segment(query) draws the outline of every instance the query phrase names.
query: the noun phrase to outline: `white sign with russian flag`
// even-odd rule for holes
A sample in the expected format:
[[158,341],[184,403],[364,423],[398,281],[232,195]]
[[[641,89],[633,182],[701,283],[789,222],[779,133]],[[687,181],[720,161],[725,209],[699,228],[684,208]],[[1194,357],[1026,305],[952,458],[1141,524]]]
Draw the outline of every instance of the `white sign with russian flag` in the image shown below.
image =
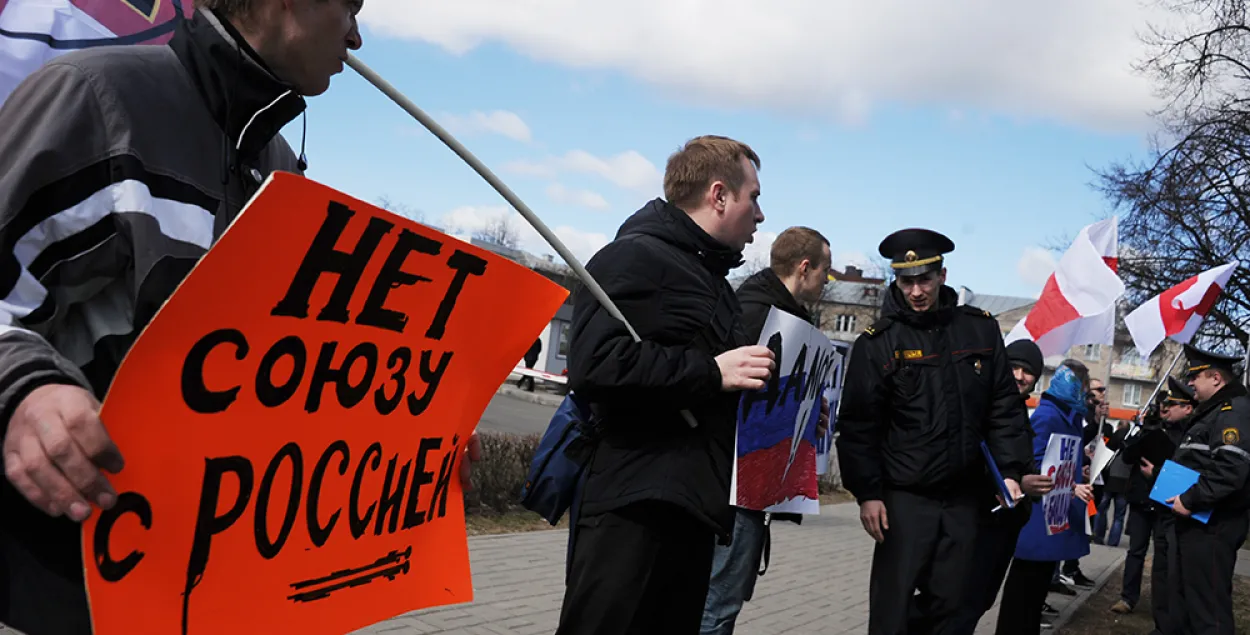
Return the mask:
[[1026,317],[1017,324],[1005,339],[1007,343],[1020,339],[1034,340],[1045,356],[1062,354],[1076,344],[1113,344],[1116,302],[1126,290],[1116,271],[1118,241],[1117,218],[1114,217],[1082,228],[1074,242],[1064,254],[1046,284],[1037,302]]
[[1235,270],[1240,265],[1238,260],[1205,271],[1186,280],[1149,300],[1125,317],[1125,323],[1134,341],[1134,345],[1142,356],[1148,356],[1167,337],[1183,344],[1189,343],[1203,321],[1214,306]]

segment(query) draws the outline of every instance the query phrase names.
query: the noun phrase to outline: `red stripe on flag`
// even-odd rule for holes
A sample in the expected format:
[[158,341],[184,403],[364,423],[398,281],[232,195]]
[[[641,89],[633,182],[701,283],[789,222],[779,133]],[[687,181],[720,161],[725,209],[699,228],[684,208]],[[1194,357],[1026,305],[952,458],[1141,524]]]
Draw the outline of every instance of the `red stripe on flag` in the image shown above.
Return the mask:
[[[1183,330],[1194,310],[1174,308],[1176,297],[1190,288],[1197,282],[1198,277],[1194,276],[1164,291],[1159,297],[1159,306],[1162,322],[1165,328],[1165,333],[1169,336],[1177,334]],[[1214,287],[1218,295],[1218,287]],[[1206,295],[1202,301],[1206,302]]]
[[1049,278],[1037,302],[1028,315],[1025,326],[1035,340],[1054,329],[1081,317],[1077,309],[1068,302],[1058,286],[1056,277],[1053,273]]
[[1113,272],[1118,273],[1118,258],[1113,256],[1111,257],[1103,257],[1103,260],[1107,265]]

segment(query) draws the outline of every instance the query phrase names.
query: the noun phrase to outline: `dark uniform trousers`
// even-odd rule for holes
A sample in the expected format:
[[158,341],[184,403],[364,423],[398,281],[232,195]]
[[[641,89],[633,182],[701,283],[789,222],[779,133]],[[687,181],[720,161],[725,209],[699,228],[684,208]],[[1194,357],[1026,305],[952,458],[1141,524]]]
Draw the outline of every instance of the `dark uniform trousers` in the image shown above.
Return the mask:
[[678,508],[659,502],[641,502],[610,512],[580,518],[577,523],[572,560],[557,635],[698,635],[710,579],[716,538],[712,530]]
[[[876,545],[871,571],[869,635],[904,635],[909,633],[909,618],[920,617],[934,635],[950,635],[956,632],[956,619],[965,599],[963,594],[977,551],[978,519],[977,496],[957,495],[945,498],[928,497],[904,491],[887,489],[883,496],[889,528],[882,543]],[[914,601],[922,616],[915,616],[911,610]]]
[[1223,514],[1216,510],[1207,525],[1185,517],[1176,517],[1174,522],[1177,547],[1178,579],[1172,583],[1173,597],[1169,606],[1179,610],[1171,614],[1184,623],[1178,631],[1190,635],[1232,635],[1236,633],[1232,603],[1232,583],[1237,552],[1245,541],[1250,524],[1250,518],[1245,511]]
[[[1012,562],[1020,531],[1029,519],[1032,505],[1027,501],[1011,510],[992,512],[993,502],[983,501],[978,511],[979,515],[975,548],[964,589],[965,600],[961,602],[947,632],[962,635],[972,635],[985,612],[992,608]],[[926,616],[932,612],[930,595],[921,594],[916,596],[908,631],[909,635],[929,635],[934,632],[932,623]]]

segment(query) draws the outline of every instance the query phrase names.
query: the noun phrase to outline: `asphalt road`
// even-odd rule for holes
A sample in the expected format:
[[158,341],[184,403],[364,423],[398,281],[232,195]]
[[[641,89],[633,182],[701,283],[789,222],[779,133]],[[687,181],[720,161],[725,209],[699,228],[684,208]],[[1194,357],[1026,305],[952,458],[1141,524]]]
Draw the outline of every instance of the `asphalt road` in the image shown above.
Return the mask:
[[497,394],[492,399],[479,422],[478,431],[502,432],[514,434],[542,434],[546,429],[556,408]]

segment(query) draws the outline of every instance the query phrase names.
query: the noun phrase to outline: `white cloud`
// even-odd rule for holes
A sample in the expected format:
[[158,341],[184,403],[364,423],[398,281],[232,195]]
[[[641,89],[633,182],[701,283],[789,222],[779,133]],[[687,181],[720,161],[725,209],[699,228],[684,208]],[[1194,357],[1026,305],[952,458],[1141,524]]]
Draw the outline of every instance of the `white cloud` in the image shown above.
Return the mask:
[[592,174],[600,177],[620,187],[650,195],[659,195],[663,177],[656,165],[636,151],[630,150],[605,158],[599,157],[583,150],[573,150],[560,157],[550,157],[535,161],[515,161],[505,165],[505,169],[514,173],[534,176],[553,177],[562,173]]
[[739,106],[752,105],[859,120],[880,102],[900,102],[1051,118],[1102,129],[1139,130],[1149,124],[1145,112],[1158,104],[1148,80],[1131,70],[1147,53],[1138,36],[1171,15],[1142,0],[1097,3],[1086,0],[1010,3],[993,0],[814,2],[810,0],[636,0],[632,2],[476,0],[469,2],[412,2],[408,0],[369,0],[360,19],[379,34],[424,40],[459,55],[487,43],[501,43],[535,59],[579,69],[619,71],[692,101]]
[[528,142],[532,140],[532,134],[530,128],[518,114],[501,109],[489,112],[474,111],[466,115],[445,114],[441,118],[441,124],[449,130],[458,134],[469,134],[488,133],[500,135],[517,141]]
[[559,183],[550,184],[546,191],[549,198],[558,203],[575,205],[595,210],[605,210],[610,207],[608,202],[602,195],[589,190],[568,188]]
[[756,230],[752,243],[747,244],[743,252],[743,257],[746,262],[752,269],[767,267],[770,265],[770,253],[772,245],[778,236],[777,232],[761,231]]
[[1055,256],[1048,250],[1039,247],[1032,246],[1026,247],[1017,265],[1017,272],[1021,280],[1030,287],[1039,288],[1043,286],[1054,271],[1057,263]]
[[[444,232],[466,241],[470,239],[473,233],[481,230],[502,217],[517,236],[519,249],[538,255],[557,253],[536,230],[516,212],[507,206],[462,206],[449,211],[440,218],[438,224]],[[583,264],[601,248],[609,242],[609,237],[601,233],[585,231],[566,225],[551,228],[556,236]]]

